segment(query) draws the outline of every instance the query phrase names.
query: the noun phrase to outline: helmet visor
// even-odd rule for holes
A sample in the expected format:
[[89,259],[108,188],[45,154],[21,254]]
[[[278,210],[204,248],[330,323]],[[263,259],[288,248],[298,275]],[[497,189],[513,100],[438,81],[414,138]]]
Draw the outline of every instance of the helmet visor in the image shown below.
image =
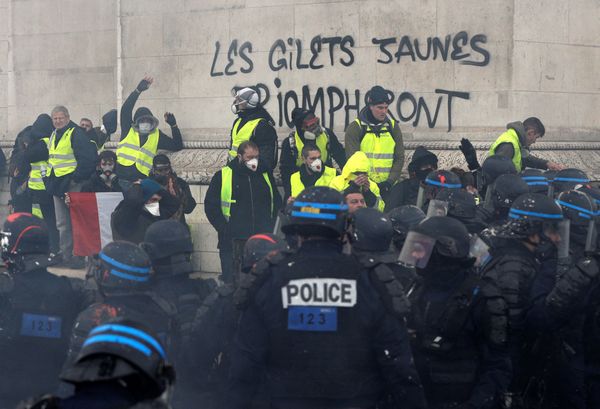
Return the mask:
[[431,255],[436,242],[434,238],[428,236],[417,232],[411,231],[408,234],[399,256],[398,262],[405,266],[412,267],[422,268],[426,267]]
[[429,201],[429,203],[426,217],[428,218],[436,216],[446,216],[448,212],[448,202],[446,201],[434,199]]
[[564,219],[557,222],[548,223],[544,223],[543,230],[543,234],[547,237],[554,243],[557,248],[558,252],[558,258],[565,258],[569,256],[570,240],[570,219]]

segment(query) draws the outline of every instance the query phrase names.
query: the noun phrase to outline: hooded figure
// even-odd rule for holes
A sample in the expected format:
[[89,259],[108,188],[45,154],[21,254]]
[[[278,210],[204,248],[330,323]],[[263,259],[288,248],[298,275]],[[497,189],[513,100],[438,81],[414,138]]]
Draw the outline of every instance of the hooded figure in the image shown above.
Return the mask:
[[438,169],[438,158],[434,153],[428,150],[423,146],[418,146],[415,150],[408,166],[409,178],[394,185],[386,202],[386,211],[405,205],[416,205],[420,183],[424,181],[426,177],[430,172]]
[[179,210],[174,214],[173,218],[185,224],[186,223],[185,214],[189,214],[193,211],[197,204],[191,193],[188,183],[177,175],[172,168],[170,160],[165,154],[159,154],[154,157],[152,170],[150,174],[151,178],[156,181],[166,190],[172,195],[178,198],[181,204]]
[[114,152],[105,150],[99,154],[98,161],[96,168],[96,172],[82,187],[82,192],[123,192],[116,173],[117,156]]
[[368,207],[373,207],[383,212],[385,205],[380,195],[379,185],[369,178],[368,174],[370,166],[367,156],[364,152],[356,151],[348,160],[342,171],[341,175],[335,177],[331,182],[329,187],[342,192],[346,190],[351,185],[355,185],[359,187],[362,192]]
[[178,151],[183,148],[182,136],[173,114],[168,112],[164,113],[164,120],[171,127],[172,139],[158,129],[159,121],[146,106],[138,108],[132,118],[133,107],[142,92],[148,89],[153,82],[153,77],[145,77],[125,101],[121,109],[121,137],[117,151],[117,173],[124,190],[128,189],[133,181],[147,177],[152,167],[152,161],[158,150]]
[[140,182],[134,183],[129,190],[125,192],[124,198],[117,206],[111,216],[111,226],[114,240],[125,240],[137,244],[142,242],[147,229],[154,222],[171,218],[179,208],[180,204],[179,200],[161,187],[156,181],[149,179],[145,179]]

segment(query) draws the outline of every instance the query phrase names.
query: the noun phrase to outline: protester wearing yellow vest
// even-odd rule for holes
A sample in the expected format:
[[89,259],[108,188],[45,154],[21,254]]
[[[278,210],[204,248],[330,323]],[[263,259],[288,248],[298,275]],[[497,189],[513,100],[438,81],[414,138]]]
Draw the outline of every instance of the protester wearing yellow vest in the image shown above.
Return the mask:
[[275,122],[268,112],[264,108],[261,104],[258,92],[252,88],[247,87],[233,90],[234,101],[231,107],[232,112],[237,115],[231,129],[230,135],[229,160],[236,159],[238,149],[241,144],[246,141],[251,141],[258,146],[260,153],[260,160],[265,168],[272,172],[277,164],[277,153],[278,147],[277,134],[274,128]]
[[57,226],[60,236],[60,249],[64,266],[74,268],[85,268],[85,260],[81,257],[74,257],[72,252],[73,246],[70,215],[68,207],[65,202],[65,194],[69,192],[79,192],[82,184],[94,173],[97,156],[96,146],[88,138],[85,131],[76,124],[70,120],[69,111],[63,106],[58,106],[53,109],[51,114],[53,125],[55,129],[50,136],[48,149],[49,157],[46,184],[46,188],[53,196]]
[[393,184],[399,180],[404,162],[404,146],[401,132],[397,122],[388,116],[388,105],[392,101],[387,91],[380,86],[374,86],[367,94],[367,106],[361,110],[356,120],[349,124],[346,130],[345,139],[346,156],[349,157],[358,151],[365,152],[369,161],[369,178],[377,183],[385,199]]
[[229,283],[233,278],[233,240],[242,241],[257,233],[273,232],[275,217],[281,205],[281,198],[270,171],[262,167],[258,160],[259,156],[258,146],[249,140],[240,144],[237,157],[213,176],[204,200],[205,212],[209,221],[218,233],[218,247],[221,260],[222,280]]
[[172,113],[166,112],[163,119],[171,127],[172,139],[157,128],[159,123],[148,107],[139,107],[132,118],[133,109],[141,93],[149,88],[154,81],[152,77],[146,76],[140,82],[135,90],[131,93],[123,104],[120,115],[121,123],[121,135],[117,150],[117,168],[116,172],[123,190],[127,190],[135,180],[147,178],[152,167],[152,161],[158,150],[178,151],[183,149],[182,135],[177,125],[175,117]]
[[321,151],[316,145],[306,143],[301,151],[301,156],[303,160],[303,164],[298,172],[296,172],[290,177],[291,195],[290,199],[297,197],[304,189],[313,186],[328,186],[337,174],[336,170],[323,164]]
[[34,123],[32,124],[29,136],[24,139],[26,147],[23,154],[25,159],[31,166],[28,183],[28,189],[32,204],[31,213],[44,219],[47,225],[49,231],[50,251],[56,254],[59,250],[59,235],[56,225],[55,209],[54,204],[53,197],[46,189],[46,182],[49,170],[48,155],[49,136],[53,133],[54,129],[51,117],[47,114],[40,114]]
[[343,193],[347,189],[352,186],[355,191],[354,186],[358,186],[363,194],[367,207],[371,207],[383,211],[385,207],[385,203],[381,197],[378,185],[368,177],[369,165],[369,160],[364,152],[358,151],[351,156],[348,160],[340,175],[335,177],[328,186]]
[[522,122],[514,122],[507,124],[507,130],[497,138],[491,146],[489,151],[489,155],[497,155],[506,157],[512,160],[518,173],[526,167],[553,170],[560,170],[565,168],[560,164],[535,157],[529,153],[529,148],[540,138],[544,136],[545,132],[545,128],[541,121],[535,117],[531,117]]
[[321,158],[323,165],[332,168],[334,159],[341,170],[346,162],[346,157],[344,148],[333,131],[321,126],[320,119],[312,111],[301,108],[295,108],[291,114],[295,129],[282,143],[279,168],[280,168],[281,176],[284,189],[284,199],[290,196],[291,192],[290,179],[292,175],[303,167],[304,160],[301,153],[305,145],[309,143],[318,147],[321,153]]

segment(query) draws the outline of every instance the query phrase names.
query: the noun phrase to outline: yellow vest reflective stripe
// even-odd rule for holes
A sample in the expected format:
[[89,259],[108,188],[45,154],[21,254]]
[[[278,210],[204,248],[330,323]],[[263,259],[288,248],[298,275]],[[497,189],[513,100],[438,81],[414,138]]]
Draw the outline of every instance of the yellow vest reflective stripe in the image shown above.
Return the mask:
[[[31,170],[29,175],[28,184],[28,188],[32,190],[45,190],[45,186],[43,178],[47,176],[48,166],[49,168],[48,161],[40,161],[31,163]],[[46,143],[47,147],[49,143],[49,138],[41,138]]]
[[522,168],[522,160],[521,147],[519,137],[517,133],[514,129],[509,129],[499,136],[496,140],[491,146],[488,154],[491,156],[495,154],[495,151],[498,146],[503,143],[510,143],[513,145],[514,153],[512,160],[518,173]]
[[32,215],[33,215],[41,219],[43,219],[44,218],[41,209],[40,205],[36,203],[32,203]]
[[[232,169],[228,166],[222,168],[221,173],[222,178],[221,185],[221,206],[222,212],[225,218],[229,220],[231,213],[231,204],[237,202],[234,200],[232,200],[232,193],[233,173]],[[271,202],[271,215],[273,212],[274,205],[273,194],[273,188],[270,180],[266,172],[262,174],[270,190]]]
[[77,164],[72,147],[71,138],[73,132],[76,128],[71,128],[65,131],[57,145],[55,147],[56,129],[52,134],[49,141],[49,158],[48,162],[50,170],[48,174],[53,174],[57,177],[61,177],[74,172],[77,166]]
[[144,175],[148,176],[152,167],[153,158],[157,154],[159,138],[159,130],[156,129],[148,135],[147,139],[144,145],[140,147],[140,134],[131,127],[126,137],[126,138],[119,142],[117,150],[117,162],[123,166],[131,166],[135,164],[137,170]]
[[[293,173],[290,179],[291,189],[291,196],[296,197],[306,188],[301,179],[300,171]],[[330,167],[325,166],[323,173],[320,178],[316,180],[314,186],[328,186],[337,174],[335,169]]]
[[241,122],[242,122],[242,118],[238,118],[234,124],[231,133],[232,143],[231,147],[229,151],[230,158],[233,159],[237,156],[237,150],[240,144],[244,142],[249,140],[253,135],[256,128],[259,122],[263,120],[263,118],[254,119],[247,122],[239,129],[238,129]]
[[[321,153],[321,159],[323,163],[327,162],[328,158],[328,145],[329,139],[325,131],[321,131],[323,132],[316,138],[315,142]],[[303,162],[302,154],[302,150],[304,146],[304,143],[301,139],[296,131],[294,136],[295,144],[298,154],[297,153],[296,166],[298,167],[302,166]]]
[[388,180],[394,160],[394,154],[396,142],[394,140],[391,132],[396,122],[391,118],[391,124],[382,127],[378,137],[367,124],[363,124],[358,118],[355,120],[362,128],[366,127],[365,135],[363,137],[360,146],[360,150],[365,152],[370,163],[370,167],[369,178],[378,183]]

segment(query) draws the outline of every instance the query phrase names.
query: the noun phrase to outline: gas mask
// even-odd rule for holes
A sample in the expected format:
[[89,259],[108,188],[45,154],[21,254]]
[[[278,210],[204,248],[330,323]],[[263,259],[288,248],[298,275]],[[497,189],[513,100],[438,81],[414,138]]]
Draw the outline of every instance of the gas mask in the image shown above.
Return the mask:
[[317,173],[321,173],[322,169],[322,163],[321,159],[315,159],[309,166],[309,168],[312,172]]
[[140,122],[138,126],[139,133],[145,134],[149,134],[153,129],[153,124],[148,122]]
[[235,115],[239,114],[242,110],[241,111],[240,106],[242,102],[240,102],[236,99],[232,105],[231,106],[231,110],[234,115]]
[[316,140],[317,135],[314,133],[310,131],[304,131],[304,137],[306,140],[310,140],[312,141]]
[[114,169],[115,165],[111,162],[112,163],[101,163],[100,168],[100,178],[105,181],[111,181],[115,179],[116,178],[116,174],[114,174]]
[[256,157],[245,162],[244,163],[247,168],[253,172],[257,170],[258,164],[258,160]]
[[160,216],[160,207],[159,202],[155,202],[153,203],[149,203],[145,204],[144,208],[152,215],[157,217]]

